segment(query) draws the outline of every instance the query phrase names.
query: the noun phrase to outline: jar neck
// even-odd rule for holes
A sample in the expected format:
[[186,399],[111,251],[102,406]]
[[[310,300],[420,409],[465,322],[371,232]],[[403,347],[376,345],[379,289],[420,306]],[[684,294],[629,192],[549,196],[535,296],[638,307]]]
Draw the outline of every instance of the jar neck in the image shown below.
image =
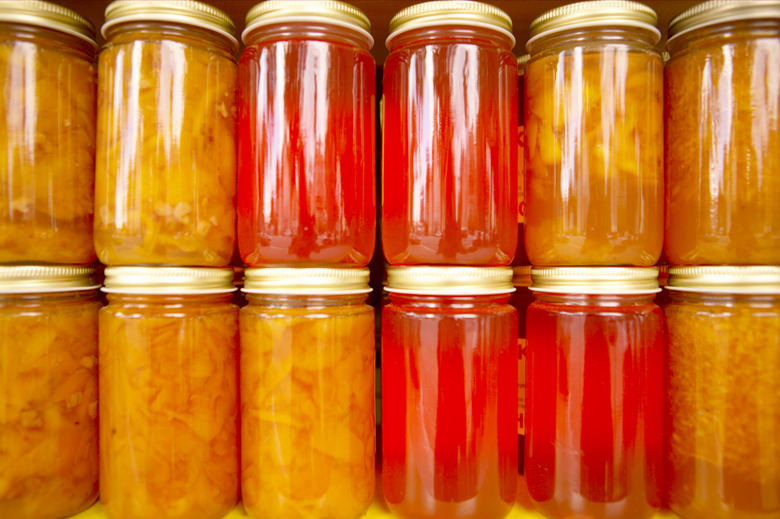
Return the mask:
[[93,301],[97,299],[98,293],[97,289],[83,290],[65,292],[61,292],[18,294],[0,294],[0,305],[7,305],[12,306],[31,304],[39,304],[43,302],[52,303],[63,304]]
[[547,35],[542,35],[528,42],[527,49],[532,56],[548,51],[555,52],[568,49],[590,47],[600,48],[606,45],[627,45],[642,51],[656,53],[660,56],[660,52],[656,46],[657,36],[655,32],[635,27],[619,27],[597,28],[592,27],[562,31]]
[[139,40],[152,41],[158,41],[162,40],[173,41],[189,46],[203,48],[217,51],[227,57],[234,59],[234,44],[230,39],[215,32],[191,25],[168,22],[142,21],[120,23],[109,27],[106,31],[106,46],[135,42]]
[[128,305],[154,305],[167,306],[225,304],[230,302],[232,297],[232,292],[209,294],[134,294],[112,293],[105,294],[109,304]]
[[773,306],[780,306],[780,294],[723,294],[705,293],[676,290],[667,290],[671,302],[692,303],[717,306],[727,306],[737,304],[751,304]]
[[594,306],[615,307],[632,306],[652,304],[657,293],[629,294],[565,294],[534,291],[533,293],[536,301],[547,303],[555,304],[579,306]]
[[373,41],[369,35],[358,30],[354,30],[344,26],[326,23],[310,22],[285,22],[260,26],[250,32],[244,36],[244,42],[247,46],[273,43],[281,41],[310,40],[341,44],[356,47],[366,52],[370,51]]
[[496,47],[510,53],[514,43],[512,38],[502,32],[484,27],[465,25],[442,25],[412,29],[393,37],[387,44],[389,52],[394,52],[410,46],[419,46],[439,43],[446,44],[458,43],[479,44]]
[[713,25],[691,30],[683,33],[670,39],[667,43],[666,49],[670,55],[670,59],[676,58],[692,49],[699,49],[714,46],[720,47],[729,41],[765,38],[780,38],[780,23],[776,20],[744,20]]
[[29,42],[38,46],[51,48],[67,52],[75,57],[89,61],[94,63],[96,56],[96,47],[82,38],[48,28],[14,23],[0,22],[0,41],[11,39],[15,41]]
[[359,294],[317,295],[262,294],[245,293],[248,304],[272,308],[320,308],[340,306],[359,305],[365,304],[368,295],[364,293]]
[[476,308],[492,306],[498,304],[507,304],[512,293],[469,296],[435,295],[407,294],[395,293],[391,292],[389,295],[392,303],[401,306],[425,308]]

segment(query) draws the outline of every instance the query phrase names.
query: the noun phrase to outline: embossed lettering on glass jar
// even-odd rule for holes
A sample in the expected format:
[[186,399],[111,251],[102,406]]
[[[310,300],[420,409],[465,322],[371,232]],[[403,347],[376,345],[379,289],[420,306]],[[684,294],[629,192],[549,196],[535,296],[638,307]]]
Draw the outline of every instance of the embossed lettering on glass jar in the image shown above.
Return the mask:
[[235,91],[237,64],[233,56],[238,49],[233,22],[222,12],[198,1],[142,1],[120,0],[108,5],[102,32],[107,40],[99,55],[97,158],[95,188],[95,247],[101,263],[112,265],[151,265],[228,266],[235,248],[236,120]]

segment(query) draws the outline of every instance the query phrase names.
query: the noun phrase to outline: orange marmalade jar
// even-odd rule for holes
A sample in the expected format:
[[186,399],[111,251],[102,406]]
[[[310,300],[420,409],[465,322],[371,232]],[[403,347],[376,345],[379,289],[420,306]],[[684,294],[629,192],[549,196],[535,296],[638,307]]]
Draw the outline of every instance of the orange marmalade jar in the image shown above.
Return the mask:
[[233,285],[233,270],[229,268],[109,267],[104,271],[108,305],[100,311],[100,501],[110,519],[219,519],[230,511],[237,502],[239,493],[238,417],[238,338],[237,307],[230,302]]
[[531,55],[525,70],[525,101],[526,203],[525,244],[529,261],[536,266],[575,265],[607,265],[652,266],[659,260],[663,238],[663,191],[662,58],[655,46],[660,38],[655,11],[637,2],[605,0],[567,5],[543,14],[533,22],[527,48]]
[[298,519],[304,517],[326,517],[332,519],[355,519],[363,515],[372,502],[375,485],[375,422],[374,399],[375,359],[374,311],[367,303],[369,269],[325,268],[265,268],[246,270],[245,291],[249,303],[240,313],[241,354],[242,496],[244,507],[250,516],[259,519]]
[[667,393],[666,412],[666,498],[669,508],[682,519],[777,519],[780,515],[780,351],[780,267],[757,266],[671,267],[668,287],[671,301],[665,308],[668,340],[666,366]]
[[382,194],[382,244],[386,259],[392,265],[444,264],[453,265],[509,265],[515,253],[517,234],[517,62],[511,51],[515,41],[509,16],[496,7],[478,2],[456,1],[432,1],[408,7],[392,17],[387,45],[390,52],[384,67],[383,189]]
[[233,22],[222,11],[195,1],[157,0],[118,0],[106,7],[106,21],[101,30],[107,41],[99,55],[97,158],[95,186],[95,246],[100,262],[109,265],[159,265],[226,266],[230,261],[235,248],[236,140],[236,119],[235,92],[237,65],[234,55],[238,49]]
[[18,262],[87,265],[96,260],[92,241],[95,146],[96,46],[94,28],[90,22],[70,10],[42,1],[5,1],[0,4],[0,141],[0,263]]
[[665,68],[666,133],[666,219],[665,252],[670,263],[679,265],[752,264],[780,264],[780,108],[780,1],[718,0],[697,5],[673,19],[669,27],[668,51],[671,57]]
[[98,367],[98,316],[97,287],[93,269],[74,267],[19,266],[15,267],[0,267],[0,517],[11,519],[58,519],[78,513],[91,505],[98,496]]

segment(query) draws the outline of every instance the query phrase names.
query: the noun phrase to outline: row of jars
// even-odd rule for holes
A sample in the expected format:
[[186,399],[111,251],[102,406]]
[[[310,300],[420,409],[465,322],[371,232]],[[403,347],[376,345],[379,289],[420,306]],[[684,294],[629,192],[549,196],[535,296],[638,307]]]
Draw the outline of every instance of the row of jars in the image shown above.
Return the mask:
[[[237,243],[246,265],[365,266],[373,254],[375,235],[375,65],[368,17],[350,5],[337,2],[262,2],[248,12],[239,64],[233,57],[239,48],[233,22],[221,11],[197,2],[114,2],[108,6],[102,32],[107,41],[98,55],[91,24],[73,12],[40,2],[5,1],[0,16],[0,164],[0,262],[88,264],[97,257],[105,264],[228,265]],[[680,14],[670,25],[667,48],[672,58],[662,70],[656,14],[641,3],[582,2],[548,12],[532,22],[525,76],[526,250],[533,265],[655,265],[663,248],[672,264],[780,264],[780,161],[780,2],[712,1]],[[499,8],[476,2],[430,2],[403,9],[391,21],[384,67],[382,245],[389,264],[508,265],[517,247],[516,71],[511,19]]]
[[[397,517],[502,519],[518,501],[550,518],[648,518],[665,504],[684,519],[777,519],[780,510],[780,267],[677,267],[670,272],[671,302],[665,306],[667,344],[661,310],[654,302],[658,273],[654,268],[542,268],[533,270],[534,302],[529,305],[520,292],[510,307],[511,268],[395,267],[388,271],[389,304],[382,311],[381,473],[384,502]],[[96,301],[97,286],[88,267],[0,266],[0,517],[18,519],[59,519],[89,507],[98,496],[110,519],[217,519],[230,511],[240,497],[251,517],[274,519],[309,517],[356,519],[371,505],[375,490],[374,317],[367,300],[367,269],[262,268],[246,270],[245,291],[249,304],[239,311],[230,301],[233,277],[231,269],[143,267],[106,268],[107,307]],[[518,336],[526,340],[525,423],[518,422]]]

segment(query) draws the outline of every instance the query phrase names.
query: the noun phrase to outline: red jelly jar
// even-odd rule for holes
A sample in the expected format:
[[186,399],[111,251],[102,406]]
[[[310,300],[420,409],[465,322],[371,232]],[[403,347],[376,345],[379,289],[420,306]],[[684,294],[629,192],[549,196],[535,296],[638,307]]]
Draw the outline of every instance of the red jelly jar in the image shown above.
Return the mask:
[[549,519],[576,517],[605,519],[624,518],[639,519],[653,516],[661,502],[663,414],[663,321],[661,309],[652,302],[658,290],[658,271],[654,268],[545,268],[532,270],[534,301],[527,311],[527,329],[525,475],[533,506]]
[[499,267],[392,267],[388,269],[388,290],[391,301],[382,311],[382,419],[383,485],[386,502],[393,513],[403,518],[463,518],[500,519],[510,513],[515,500],[517,477],[517,312],[508,302],[512,290],[512,269]]
[[369,51],[373,44],[369,21],[365,14],[348,4],[336,1],[298,1],[270,0],[254,6],[247,15],[243,40],[246,45],[239,62],[238,241],[242,260],[251,267],[266,265],[323,266],[338,264],[365,267],[374,251],[376,217],[375,158],[375,63]]
[[384,67],[384,95],[382,245],[387,261],[393,265],[437,264],[462,265],[509,265],[515,253],[517,236],[517,62],[511,50],[515,42],[510,18],[498,8],[477,2],[437,1],[412,6],[401,11],[391,19],[387,46],[390,52]]

